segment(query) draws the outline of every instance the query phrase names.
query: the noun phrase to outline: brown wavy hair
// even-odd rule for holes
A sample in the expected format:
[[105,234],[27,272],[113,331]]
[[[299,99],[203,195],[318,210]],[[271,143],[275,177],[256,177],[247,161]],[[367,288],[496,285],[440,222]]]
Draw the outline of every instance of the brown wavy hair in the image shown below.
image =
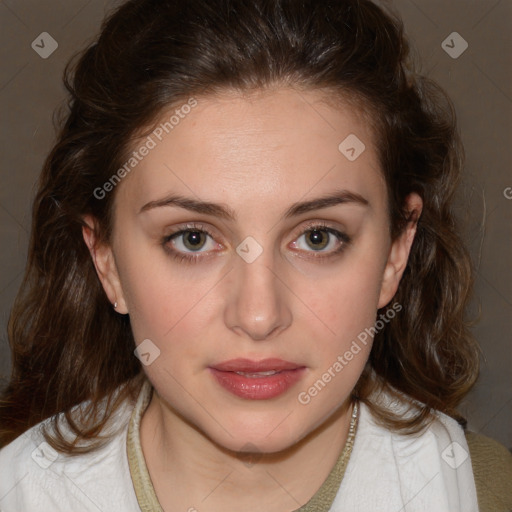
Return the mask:
[[[25,275],[9,319],[8,333],[13,362],[12,375],[0,399],[0,446],[7,444],[32,426],[46,419],[45,438],[55,449],[72,454],[93,450],[109,438],[101,435],[108,419],[126,398],[136,398],[145,375],[133,352],[135,345],[128,316],[116,314],[102,288],[82,236],[83,216],[91,213],[99,222],[97,236],[106,243],[111,238],[114,191],[99,201],[94,194],[123,163],[141,132],[149,132],[163,111],[189,98],[231,91],[243,93],[277,87],[328,91],[332,101],[350,101],[373,126],[381,169],[387,183],[390,235],[395,240],[410,220],[403,201],[410,192],[418,192],[424,204],[407,267],[394,300],[404,307],[376,336],[372,352],[353,395],[368,404],[379,421],[394,431],[417,432],[431,421],[436,409],[463,421],[455,408],[477,379],[479,352],[465,315],[473,280],[471,261],[459,235],[452,208],[454,195],[463,165],[463,150],[457,129],[453,105],[441,88],[415,71],[402,22],[396,14],[368,0],[130,0],[119,7],[104,22],[98,39],[68,63],[63,76],[70,99],[59,129],[58,140],[45,161],[34,202],[29,254]],[[384,389],[416,405],[412,418],[398,417],[371,398],[375,390]],[[77,440],[64,439],[56,418],[65,418]],[[71,412],[74,405],[88,401],[80,420]]]

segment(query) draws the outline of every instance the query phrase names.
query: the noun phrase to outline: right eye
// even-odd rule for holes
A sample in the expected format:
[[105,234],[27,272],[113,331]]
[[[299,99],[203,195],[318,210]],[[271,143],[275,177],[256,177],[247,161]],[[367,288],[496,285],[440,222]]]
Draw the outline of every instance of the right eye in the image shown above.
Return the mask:
[[[194,262],[202,258],[201,254],[209,252],[219,245],[213,241],[213,235],[208,229],[201,225],[187,224],[186,229],[179,229],[164,238],[163,244],[167,252],[180,261],[187,261]],[[211,239],[208,245],[208,239]],[[205,248],[206,246],[206,250],[201,250]]]

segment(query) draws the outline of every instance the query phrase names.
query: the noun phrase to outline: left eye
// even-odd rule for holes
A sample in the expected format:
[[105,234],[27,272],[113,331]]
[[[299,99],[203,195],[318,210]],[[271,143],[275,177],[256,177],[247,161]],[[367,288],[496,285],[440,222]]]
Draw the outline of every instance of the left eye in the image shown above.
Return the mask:
[[[298,237],[296,242],[293,242],[294,247],[299,249],[308,251],[311,249],[315,252],[331,252],[330,250],[334,251],[339,243],[345,240],[344,235],[336,230],[324,227],[313,227],[304,232],[303,234]],[[300,244],[303,238],[304,243]]]

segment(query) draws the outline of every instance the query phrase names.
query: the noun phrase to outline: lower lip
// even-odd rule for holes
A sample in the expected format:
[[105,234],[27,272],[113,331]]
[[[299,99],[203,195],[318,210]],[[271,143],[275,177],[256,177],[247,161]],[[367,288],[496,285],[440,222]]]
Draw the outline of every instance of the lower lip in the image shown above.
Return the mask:
[[270,376],[254,377],[248,377],[229,371],[221,371],[210,367],[212,374],[220,385],[229,392],[241,398],[253,400],[262,400],[274,398],[284,393],[300,380],[304,374],[305,368],[299,368],[292,370],[284,370],[276,374]]

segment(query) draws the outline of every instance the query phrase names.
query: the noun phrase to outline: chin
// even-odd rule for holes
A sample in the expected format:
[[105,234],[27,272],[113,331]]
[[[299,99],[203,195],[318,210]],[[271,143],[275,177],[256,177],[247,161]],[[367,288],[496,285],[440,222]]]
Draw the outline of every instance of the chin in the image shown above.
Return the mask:
[[[294,414],[280,412],[279,414],[265,415],[265,419],[253,413],[245,415],[242,420],[234,418],[223,420],[219,418],[221,425],[226,425],[226,430],[219,428],[209,436],[212,441],[225,449],[242,454],[252,454],[277,453],[290,449],[310,431],[305,431],[304,422],[298,422],[294,417],[294,423],[289,422]],[[254,421],[250,422],[252,417]]]

